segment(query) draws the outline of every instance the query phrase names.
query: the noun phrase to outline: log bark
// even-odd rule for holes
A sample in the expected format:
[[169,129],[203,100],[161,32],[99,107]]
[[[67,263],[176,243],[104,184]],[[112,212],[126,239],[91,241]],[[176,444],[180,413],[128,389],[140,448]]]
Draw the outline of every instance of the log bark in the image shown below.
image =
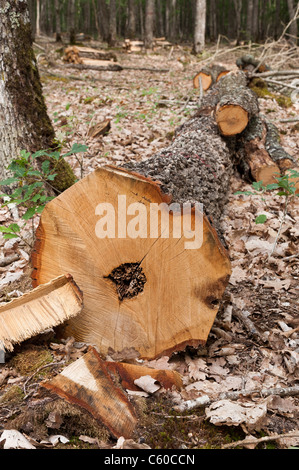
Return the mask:
[[104,60],[112,60],[117,63],[117,58],[115,54],[110,51],[100,50],[92,48],[80,46],[68,46],[64,51],[64,62],[84,63],[80,60],[85,58],[89,59]]
[[120,64],[110,61],[102,61],[90,59],[82,59],[82,63],[78,64],[73,63],[69,64],[66,64],[65,67],[70,68],[74,68],[80,70],[85,70],[106,71],[119,71],[123,70],[122,66]]

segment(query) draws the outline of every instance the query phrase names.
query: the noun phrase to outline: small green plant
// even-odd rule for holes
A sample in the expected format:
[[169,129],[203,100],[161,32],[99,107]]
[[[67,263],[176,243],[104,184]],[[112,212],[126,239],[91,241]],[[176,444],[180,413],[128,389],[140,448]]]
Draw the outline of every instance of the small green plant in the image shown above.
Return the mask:
[[[87,146],[75,143],[72,147],[71,150],[64,154],[59,150],[54,151],[42,150],[33,153],[22,150],[17,158],[13,160],[8,167],[11,176],[4,180],[0,181],[0,186],[4,186],[11,189],[6,193],[0,195],[4,202],[1,207],[13,205],[21,208],[24,212],[21,218],[24,222],[21,226],[17,223],[12,223],[7,227],[0,225],[0,231],[3,235],[3,239],[22,238],[21,231],[30,221],[34,228],[34,217],[42,212],[45,206],[55,196],[49,196],[50,189],[57,191],[52,184],[56,177],[57,166],[62,159],[68,156],[87,151]],[[43,161],[39,165],[35,162],[38,158]],[[28,244],[24,238],[24,242]]]
[[[274,253],[278,241],[280,236],[281,230],[287,214],[288,206],[290,200],[294,198],[299,195],[299,194],[296,194],[296,186],[294,180],[295,179],[299,178],[299,174],[297,171],[290,169],[287,174],[276,178],[276,183],[269,184],[264,186],[262,181],[252,183],[253,191],[238,191],[234,194],[253,195],[261,196],[263,200],[265,200],[264,195],[265,193],[276,190],[277,191],[275,195],[284,197],[284,207],[283,214],[281,220],[279,229],[274,243],[273,248],[269,254],[269,258]],[[267,217],[265,214],[261,214],[255,218],[255,224],[261,224],[267,222]]]

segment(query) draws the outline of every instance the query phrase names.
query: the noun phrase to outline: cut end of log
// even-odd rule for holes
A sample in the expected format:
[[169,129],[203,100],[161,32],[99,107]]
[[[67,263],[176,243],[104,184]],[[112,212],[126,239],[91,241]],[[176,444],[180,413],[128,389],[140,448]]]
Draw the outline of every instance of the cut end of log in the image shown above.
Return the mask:
[[[192,210],[190,223],[195,237],[201,233],[202,243],[192,249],[186,248],[192,240],[183,233],[175,235],[175,227],[183,227],[183,210],[169,210],[169,198],[162,193],[158,184],[142,176],[120,169],[106,167],[98,170],[81,180],[48,204],[42,214],[33,259],[33,277],[38,284],[66,269],[71,272],[84,294],[84,308],[80,316],[68,322],[67,334],[97,347],[105,355],[109,348],[120,351],[127,347],[134,347],[143,359],[151,359],[183,349],[187,346],[197,346],[206,342],[231,272],[229,259],[216,233],[204,215]],[[107,223],[115,235],[102,237],[100,231]],[[111,211],[112,219],[105,222],[102,204]],[[169,221],[169,233],[165,232],[164,219]],[[80,223],[78,223],[78,206],[80,210]],[[128,217],[124,226],[122,222],[124,216]],[[137,228],[137,234],[129,231]],[[141,212],[136,216],[137,207]],[[157,227],[152,221],[157,220]]]
[[216,121],[218,125],[220,131],[222,135],[227,136],[232,136],[241,133],[245,129],[247,125],[249,120],[249,116],[248,112],[244,110],[241,106],[235,105],[225,105],[216,110]]
[[212,78],[211,76],[201,72],[199,72],[193,79],[194,88],[197,89],[200,87],[200,79],[201,81],[203,90],[206,91],[209,89],[212,84]]

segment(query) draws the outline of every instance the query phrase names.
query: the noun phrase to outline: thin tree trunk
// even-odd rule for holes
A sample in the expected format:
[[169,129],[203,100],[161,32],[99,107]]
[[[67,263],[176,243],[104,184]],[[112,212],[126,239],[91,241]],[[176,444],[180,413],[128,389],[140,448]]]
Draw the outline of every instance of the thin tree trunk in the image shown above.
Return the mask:
[[69,22],[70,26],[69,33],[69,40],[70,44],[75,44],[76,40],[75,23],[75,0],[70,0],[69,7]]
[[252,40],[256,42],[258,40],[259,36],[259,0],[254,0],[252,16]]
[[[289,28],[289,34],[292,36],[291,39],[292,42],[295,43],[297,42],[296,37],[297,39],[298,30],[297,26],[297,22],[296,20],[292,22]],[[295,8],[293,0],[287,0],[288,8],[290,19],[291,21],[295,16]]]
[[40,36],[40,0],[36,0],[36,35],[37,37]]
[[206,0],[196,0],[196,11],[195,18],[194,37],[193,52],[196,54],[202,53],[204,49],[205,45],[205,40],[206,18]]
[[61,26],[60,15],[60,11],[59,0],[55,0],[55,10],[56,28],[56,42],[60,42],[62,41],[61,36]]
[[109,35],[108,44],[111,48],[112,47],[116,44],[117,28],[116,7],[116,0],[110,0],[109,20]]
[[234,0],[234,6],[236,18],[236,41],[237,45],[239,44],[240,40],[241,22],[242,1],[243,0]]
[[[210,0],[209,5],[210,3],[209,19],[210,39],[212,42],[216,40],[217,38],[217,25],[216,8],[216,4],[215,0]],[[234,0],[235,3],[236,0]]]
[[251,40],[252,38],[252,28],[253,10],[253,0],[248,0],[247,9],[247,15],[246,28],[246,32],[247,40]]
[[136,34],[136,9],[135,0],[129,0],[128,3],[128,30],[127,35],[129,39],[131,39],[135,38]]
[[145,24],[145,45],[146,49],[150,49],[152,48],[153,36],[154,20],[155,12],[155,0],[146,0]]

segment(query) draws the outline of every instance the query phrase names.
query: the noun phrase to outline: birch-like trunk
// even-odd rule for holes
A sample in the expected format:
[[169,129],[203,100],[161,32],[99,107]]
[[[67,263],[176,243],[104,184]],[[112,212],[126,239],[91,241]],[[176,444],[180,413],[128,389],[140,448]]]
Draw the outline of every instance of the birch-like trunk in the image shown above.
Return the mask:
[[200,53],[204,50],[205,44],[206,19],[206,0],[197,0],[196,3],[195,25],[194,30],[194,39],[193,51],[196,55]]

